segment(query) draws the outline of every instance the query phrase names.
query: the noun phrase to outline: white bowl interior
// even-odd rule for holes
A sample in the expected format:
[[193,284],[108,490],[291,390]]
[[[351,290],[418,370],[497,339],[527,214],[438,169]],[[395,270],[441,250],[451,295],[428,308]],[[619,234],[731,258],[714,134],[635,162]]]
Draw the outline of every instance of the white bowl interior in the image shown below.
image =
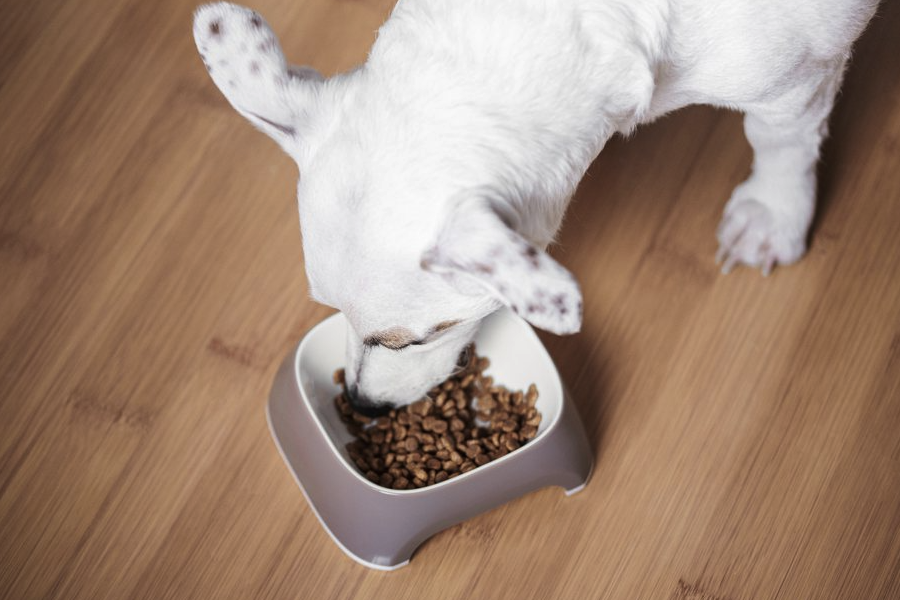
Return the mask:
[[[526,389],[532,382],[537,386],[539,397],[536,405],[543,417],[536,437],[528,444],[532,444],[557,422],[563,400],[561,381],[552,360],[530,326],[507,310],[501,310],[486,318],[475,340],[478,355],[490,358],[490,366],[486,372],[496,383],[512,389]],[[295,367],[303,396],[322,431],[326,434],[333,449],[343,460],[348,469],[358,474],[356,467],[352,464],[345,447],[353,439],[340,419],[334,404],[334,397],[340,393],[340,386],[333,383],[333,373],[344,365],[347,321],[338,313],[323,321],[308,332],[300,346]]]

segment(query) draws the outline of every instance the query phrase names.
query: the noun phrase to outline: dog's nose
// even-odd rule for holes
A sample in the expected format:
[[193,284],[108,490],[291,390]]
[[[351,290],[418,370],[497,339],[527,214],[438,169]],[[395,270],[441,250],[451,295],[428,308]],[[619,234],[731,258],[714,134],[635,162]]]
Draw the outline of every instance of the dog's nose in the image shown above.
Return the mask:
[[354,385],[347,388],[347,394],[350,405],[355,411],[370,418],[375,418],[386,415],[393,407],[390,403],[378,402],[374,402],[364,397],[359,391],[358,386]]

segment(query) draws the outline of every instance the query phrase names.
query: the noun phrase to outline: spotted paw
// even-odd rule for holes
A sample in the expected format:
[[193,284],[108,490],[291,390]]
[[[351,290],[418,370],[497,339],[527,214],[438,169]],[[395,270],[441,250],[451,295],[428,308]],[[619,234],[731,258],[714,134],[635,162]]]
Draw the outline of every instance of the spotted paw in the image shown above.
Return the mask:
[[735,199],[726,206],[725,213],[717,232],[719,247],[715,260],[722,265],[722,272],[728,274],[737,264],[760,268],[764,276],[768,275],[776,265],[787,265],[797,261],[805,252],[806,227],[799,227],[786,216],[780,215],[759,201],[751,199]]

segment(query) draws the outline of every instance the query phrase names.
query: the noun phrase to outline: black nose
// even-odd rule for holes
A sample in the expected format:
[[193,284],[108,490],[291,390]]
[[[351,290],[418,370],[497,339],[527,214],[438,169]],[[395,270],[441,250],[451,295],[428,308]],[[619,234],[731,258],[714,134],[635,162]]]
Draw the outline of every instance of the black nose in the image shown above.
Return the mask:
[[394,408],[390,403],[378,402],[374,402],[366,398],[360,394],[357,386],[354,385],[347,388],[347,394],[350,405],[355,411],[370,418],[376,418],[385,415]]

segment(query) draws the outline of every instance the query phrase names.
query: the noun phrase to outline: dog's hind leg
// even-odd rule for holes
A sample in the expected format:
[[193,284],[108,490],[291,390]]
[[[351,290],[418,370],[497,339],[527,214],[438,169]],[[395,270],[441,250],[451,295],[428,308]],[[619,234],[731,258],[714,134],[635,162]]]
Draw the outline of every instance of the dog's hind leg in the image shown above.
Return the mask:
[[747,108],[744,124],[746,136],[754,152],[752,172],[748,179],[736,187],[726,206],[717,234],[719,245],[717,260],[723,264],[722,270],[726,273],[739,264],[761,268],[764,275],[768,275],[776,264],[785,265],[795,262],[805,253],[808,230],[814,213],[816,189],[816,167],[821,143],[827,132],[827,120],[842,79],[844,60],[836,60],[832,63],[821,64],[816,84],[799,86],[775,101]]

